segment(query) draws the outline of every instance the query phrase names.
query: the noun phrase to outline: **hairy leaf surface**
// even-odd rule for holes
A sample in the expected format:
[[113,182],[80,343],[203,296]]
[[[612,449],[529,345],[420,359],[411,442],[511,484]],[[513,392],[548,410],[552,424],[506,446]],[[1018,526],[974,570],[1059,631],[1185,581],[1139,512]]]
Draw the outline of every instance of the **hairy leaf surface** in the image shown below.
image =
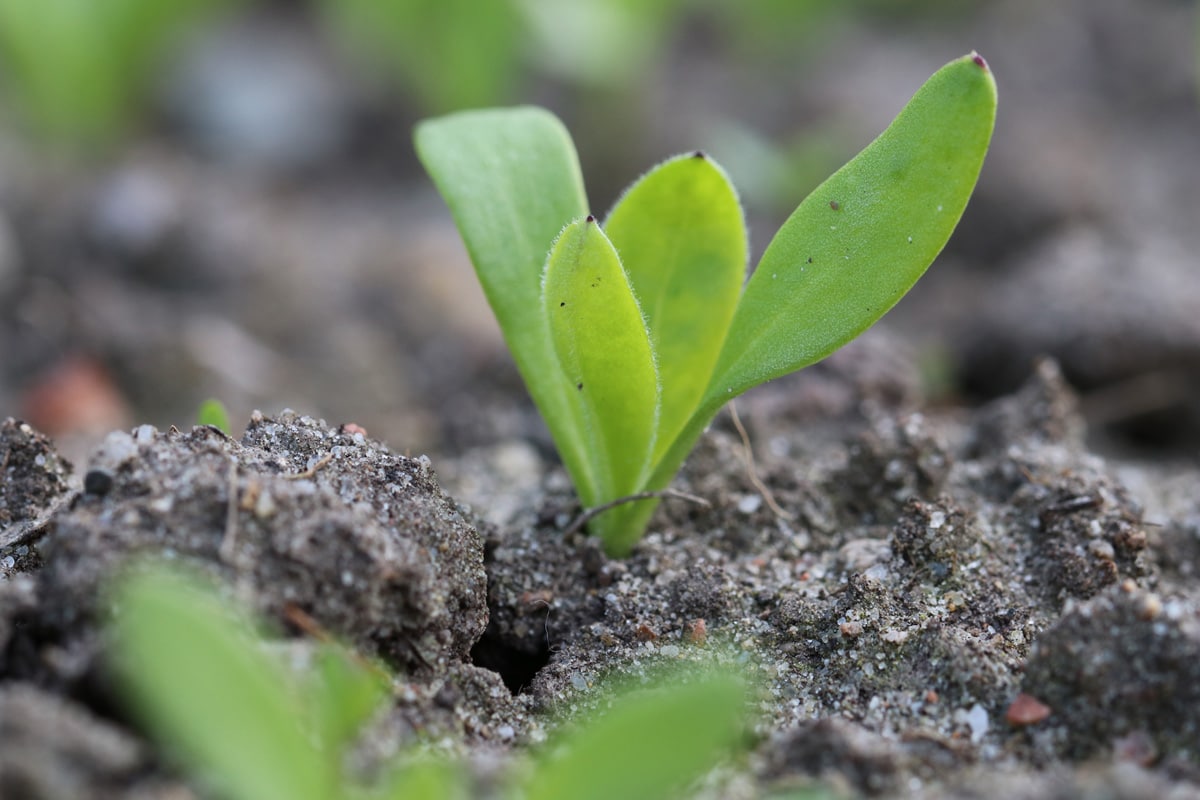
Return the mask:
[[568,133],[556,117],[543,109],[524,107],[462,112],[419,123],[415,133],[416,150],[451,211],[482,286],[532,398],[542,414],[585,505],[596,502],[596,480],[582,434],[583,423],[558,367],[545,316],[536,312],[540,305],[542,275],[550,245],[568,223],[587,214],[586,199],[576,153]]
[[747,256],[745,227],[739,199],[723,170],[699,152],[666,161],[638,180],[617,203],[604,224],[604,231],[616,247],[646,319],[657,360],[662,392],[657,458],[679,432],[697,406],[706,387],[731,321],[744,278]]
[[585,442],[597,467],[598,484],[603,497],[614,498],[637,491],[648,469],[657,424],[659,389],[648,332],[617,253],[592,216],[569,225],[555,243],[547,263],[543,291],[543,306],[555,351],[584,425]]
[[983,59],[973,54],[949,63],[928,80],[881,136],[816,189],[787,220],[765,252],[742,297],[707,395],[709,403],[721,402],[753,386],[819,361],[872,325],[908,291],[944,246],[967,204],[986,154],[995,118],[996,92],[993,78]]

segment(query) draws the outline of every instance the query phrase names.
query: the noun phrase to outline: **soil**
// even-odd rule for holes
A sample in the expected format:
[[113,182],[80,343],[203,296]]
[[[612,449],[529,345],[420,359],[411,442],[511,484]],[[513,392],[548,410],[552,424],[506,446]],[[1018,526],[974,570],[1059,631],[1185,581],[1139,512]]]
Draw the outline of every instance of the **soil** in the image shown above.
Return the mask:
[[[815,786],[834,797],[1200,798],[1200,405],[1196,208],[1200,208],[1194,8],[1174,2],[996,0],[943,19],[836,27],[803,58],[806,79],[781,111],[778,81],[718,69],[729,57],[697,21],[625,111],[647,134],[618,147],[595,131],[580,137],[585,172],[599,181],[614,173],[631,176],[666,153],[702,147],[721,161],[721,146],[698,140],[724,116],[782,135],[816,113],[839,120],[859,147],[939,63],[976,47],[988,57],[1001,85],[1001,115],[987,169],[957,235],[925,280],[883,323],[824,362],[745,396],[717,418],[673,486],[708,503],[665,500],[631,556],[615,560],[585,534],[564,533],[579,512],[571,487],[507,357],[446,215],[407,154],[407,117],[361,89],[321,104],[326,139],[264,149],[257,139],[223,156],[200,137],[222,113],[197,100],[172,119],[186,76],[164,83],[163,119],[100,165],[46,160],[18,137],[0,141],[0,651],[0,798],[185,798],[199,793],[125,713],[106,671],[104,583],[130,559],[150,553],[194,564],[300,644],[317,626],[395,670],[394,704],[371,725],[369,757],[382,760],[420,740],[465,759],[485,788],[524,747],[542,742],[560,715],[596,705],[603,679],[721,653],[756,678],[755,726],[748,756],[714,769],[692,796],[760,799]],[[326,91],[351,79],[329,60],[307,15],[283,7],[252,23],[192,54],[188,69],[240,63],[284,91]],[[205,395],[221,396],[247,425],[240,437],[185,423]],[[787,211],[755,198],[746,196],[756,249]],[[289,87],[272,60],[299,59],[325,81]],[[570,128],[587,128],[583,101],[560,108]],[[677,75],[722,75],[712,91]],[[565,90],[551,83],[531,90],[553,100]]]

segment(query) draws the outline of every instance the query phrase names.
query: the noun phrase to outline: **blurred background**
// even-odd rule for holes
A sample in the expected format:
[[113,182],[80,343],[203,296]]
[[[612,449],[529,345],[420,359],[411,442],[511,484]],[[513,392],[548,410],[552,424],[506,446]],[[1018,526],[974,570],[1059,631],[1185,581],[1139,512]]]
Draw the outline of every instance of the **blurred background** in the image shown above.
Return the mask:
[[560,114],[576,139],[593,209],[602,215],[627,183],[670,154],[703,148],[729,171],[744,200],[755,259],[777,226],[816,184],[879,133],[924,80],[942,64],[975,48],[989,60],[1000,86],[999,120],[989,161],[959,230],[929,274],[874,333],[911,351],[929,402],[977,404],[1020,385],[1037,355],[1054,355],[1081,393],[1096,447],[1125,454],[1194,458],[1200,451],[1200,17],[1193,0],[315,0],[0,0],[0,416],[21,416],[52,435],[77,459],[106,431],[142,423],[189,426],[204,398],[220,398],[239,429],[251,410],[294,409],[336,422],[355,422],[399,451],[449,455],[516,435],[544,441],[447,213],[414,159],[409,132],[420,118],[467,107],[534,102]]

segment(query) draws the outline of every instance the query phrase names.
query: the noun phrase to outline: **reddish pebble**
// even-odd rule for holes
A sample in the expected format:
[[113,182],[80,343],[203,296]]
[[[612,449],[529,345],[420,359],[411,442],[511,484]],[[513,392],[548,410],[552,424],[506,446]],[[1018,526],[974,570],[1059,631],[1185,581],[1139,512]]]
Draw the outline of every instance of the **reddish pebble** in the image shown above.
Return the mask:
[[361,426],[354,423],[347,423],[341,426],[341,431],[344,435],[353,436],[357,434],[360,434],[366,437],[367,433],[366,429]]
[[698,618],[688,624],[685,633],[686,640],[693,644],[700,645],[705,643],[707,635],[706,622],[704,618]]
[[924,699],[927,704],[937,704],[940,698],[938,693],[934,689],[929,689],[925,694]]
[[656,631],[645,623],[638,625],[635,631],[635,637],[640,641],[653,641],[657,639],[658,635]]
[[842,636],[849,638],[855,638],[861,635],[864,629],[862,623],[857,621],[849,621],[840,624],[839,629]]
[[1037,723],[1049,717],[1052,712],[1051,708],[1029,694],[1021,693],[1014,700],[1006,712],[1005,717],[1009,724],[1018,727]]
[[127,403],[111,374],[100,361],[86,356],[71,356],[59,362],[27,389],[22,400],[21,413],[30,424],[51,436],[107,432],[115,428],[127,427],[131,414]]

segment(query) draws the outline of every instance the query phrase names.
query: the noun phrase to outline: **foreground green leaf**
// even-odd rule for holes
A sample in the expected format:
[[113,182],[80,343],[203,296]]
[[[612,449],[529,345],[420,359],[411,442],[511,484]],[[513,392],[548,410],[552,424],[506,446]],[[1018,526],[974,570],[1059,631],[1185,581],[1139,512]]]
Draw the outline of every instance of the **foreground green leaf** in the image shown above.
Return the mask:
[[361,794],[362,800],[469,800],[463,767],[452,762],[443,760],[418,759],[393,769],[380,788]]
[[231,426],[228,412],[223,404],[218,400],[209,398],[202,403],[197,412],[197,424],[216,427],[227,435],[231,434]]
[[228,0],[109,0],[99,3],[82,0],[0,0],[0,77],[5,78],[7,92],[22,105],[26,120],[35,135],[52,143],[72,145],[85,148],[109,144],[126,127],[157,70],[155,62],[170,51],[170,44],[190,25],[228,4]]
[[618,692],[610,709],[585,724],[548,749],[521,794],[524,800],[611,800],[660,800],[704,774],[733,749],[744,733],[745,687],[740,679],[720,673],[689,675],[682,673],[650,690]]
[[324,643],[316,652],[312,671],[305,684],[305,698],[312,714],[314,727],[322,749],[328,752],[339,752],[354,740],[362,726],[379,708],[388,695],[389,679],[383,669],[363,659],[357,658],[339,646]]
[[317,751],[303,729],[289,673],[265,654],[246,621],[225,608],[212,594],[190,581],[172,573],[156,571],[134,574],[121,584],[116,597],[118,612],[113,626],[118,676],[135,710],[156,735],[175,746],[195,772],[220,788],[222,796],[244,800],[324,800],[332,796],[337,771],[327,754]]

